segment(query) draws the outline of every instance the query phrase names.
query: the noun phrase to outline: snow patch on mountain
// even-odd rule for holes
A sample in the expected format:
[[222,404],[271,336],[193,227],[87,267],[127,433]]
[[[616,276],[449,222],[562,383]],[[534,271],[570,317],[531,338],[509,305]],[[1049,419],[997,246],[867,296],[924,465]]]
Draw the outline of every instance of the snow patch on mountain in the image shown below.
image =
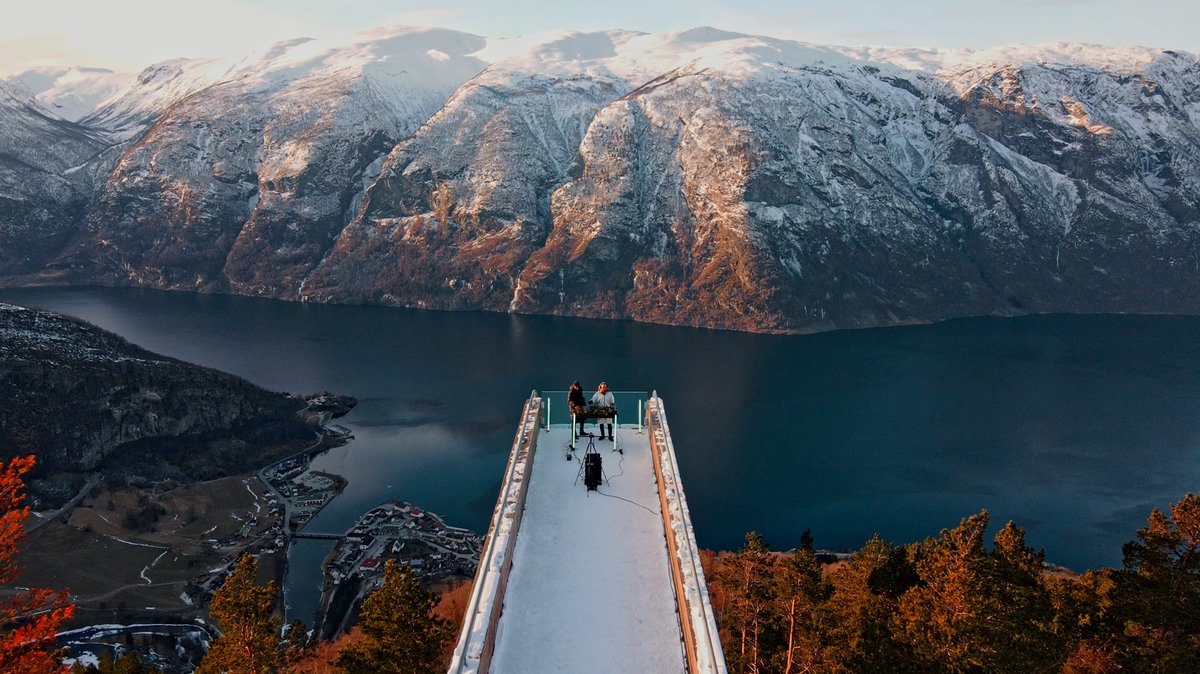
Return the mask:
[[354,43],[342,45],[305,37],[280,42],[237,59],[177,59],[150,66],[103,102],[84,119],[85,123],[111,131],[121,138],[135,137],[173,105],[187,97],[214,86],[234,84],[249,94],[270,94],[284,90],[302,91],[321,81],[361,78],[372,97],[394,110],[402,128],[416,127],[457,87],[488,65],[471,55],[486,45],[483,38],[451,30],[404,27],[393,27],[360,33]]
[[37,102],[46,110],[65,120],[75,122],[92,112],[98,105],[126,87],[135,76],[131,73],[120,73],[102,68],[74,67],[47,67],[28,70],[11,77],[27,86]]

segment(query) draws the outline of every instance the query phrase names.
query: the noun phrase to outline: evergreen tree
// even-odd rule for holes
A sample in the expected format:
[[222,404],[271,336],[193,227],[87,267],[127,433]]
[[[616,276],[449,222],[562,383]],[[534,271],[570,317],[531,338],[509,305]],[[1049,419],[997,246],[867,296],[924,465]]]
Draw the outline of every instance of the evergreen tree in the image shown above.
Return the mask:
[[896,622],[899,637],[913,648],[932,671],[963,672],[1058,672],[1066,656],[1053,637],[1053,614],[1048,594],[1041,582],[1038,555],[1024,547],[1023,531],[1009,525],[997,535],[997,554],[988,553],[983,542],[989,519],[988,513],[984,511],[962,521],[958,528],[943,531],[940,539],[927,541],[916,567],[922,583],[901,596]]
[[1120,644],[1121,658],[1127,670],[1135,672],[1200,672],[1200,494],[1189,494],[1171,506],[1169,515],[1156,508],[1149,517],[1148,526],[1137,532],[1138,540],[1124,545],[1125,573],[1117,578],[1113,611],[1123,620],[1123,630],[1115,639]]
[[141,661],[133,651],[127,650],[115,661],[111,674],[143,674],[143,669]]
[[807,530],[798,549],[776,561],[773,576],[775,602],[775,620],[783,634],[782,651],[773,658],[774,669],[785,674],[814,671],[820,661],[822,642],[821,627],[817,620],[817,613],[827,593],[827,585],[822,580],[820,568],[813,551],[811,535]]
[[221,589],[217,591],[210,607],[210,614],[220,624],[221,634],[214,642],[198,668],[195,674],[268,674],[277,670],[280,663],[279,620],[272,614],[277,592],[274,581],[262,587],[256,583],[258,566],[254,555],[244,554]]
[[1047,588],[1054,607],[1054,631],[1067,645],[1067,658],[1063,670],[1064,674],[1108,674],[1119,670],[1115,659],[1116,645],[1112,638],[1114,631],[1123,629],[1112,610],[1113,601],[1121,573],[1111,568],[1088,572],[1076,578],[1066,577],[1051,577],[1046,579]]
[[851,557],[851,562],[830,575],[831,595],[824,604],[822,621],[828,626],[823,657],[824,671],[840,674],[886,674],[920,671],[910,647],[893,638],[891,626],[901,596],[919,581],[906,549],[893,546],[876,535]]
[[772,579],[773,559],[767,546],[760,535],[752,531],[746,534],[746,544],[734,555],[721,555],[715,577],[724,591],[720,620],[726,628],[723,632],[725,654],[730,671],[742,674],[756,674],[763,671],[769,656],[770,616],[773,605],[775,588]]
[[147,667],[136,652],[132,650],[126,650],[115,661],[109,660],[111,664],[109,669],[101,669],[99,674],[160,674],[160,671],[154,667]]
[[1135,541],[1126,545],[1125,568],[1095,570],[1078,577],[1051,575],[1044,570],[1044,553],[1026,546],[1024,531],[1010,522],[994,536],[990,552],[983,540],[990,520],[986,511],[963,520],[960,526],[922,543],[900,549],[874,537],[843,566],[823,580],[812,553],[811,536],[802,536],[800,549],[794,555],[774,556],[753,531],[739,553],[722,553],[713,564],[710,586],[730,672],[815,672],[841,674],[1061,672],[1065,674],[1148,674],[1200,672],[1200,496],[1189,494],[1166,512],[1155,510]]
[[284,658],[285,662],[292,663],[302,658],[311,645],[307,627],[302,620],[295,619],[288,625],[283,644]]
[[348,646],[338,654],[335,664],[344,674],[431,674],[445,670],[440,656],[447,641],[453,637],[453,628],[447,621],[434,617],[435,596],[422,588],[419,581],[408,567],[389,560],[386,565],[383,585],[364,600],[358,620],[364,639]]

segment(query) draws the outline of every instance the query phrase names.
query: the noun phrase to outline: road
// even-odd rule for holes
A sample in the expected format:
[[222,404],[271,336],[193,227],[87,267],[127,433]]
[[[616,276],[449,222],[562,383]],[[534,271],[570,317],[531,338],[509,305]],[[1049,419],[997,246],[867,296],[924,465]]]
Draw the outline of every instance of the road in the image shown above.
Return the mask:
[[283,531],[285,538],[290,539],[291,535],[291,501],[279,492],[267,477],[267,472],[278,464],[308,453],[320,446],[324,439],[320,432],[315,432],[317,439],[313,444],[299,451],[261,469],[257,473],[257,477],[282,505],[283,509]]
[[43,518],[25,530],[26,535],[31,534],[67,513],[81,502],[100,482],[103,478],[102,474],[96,472],[90,479],[80,492],[59,510],[52,515]]

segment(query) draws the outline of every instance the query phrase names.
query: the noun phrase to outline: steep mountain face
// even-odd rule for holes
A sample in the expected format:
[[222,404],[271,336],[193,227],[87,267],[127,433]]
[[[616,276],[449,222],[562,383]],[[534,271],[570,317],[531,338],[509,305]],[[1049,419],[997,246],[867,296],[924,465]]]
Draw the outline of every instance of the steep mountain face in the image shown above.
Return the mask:
[[58,255],[76,231],[91,202],[97,174],[105,172],[104,153],[108,144],[95,132],[47,113],[34,98],[32,92],[19,81],[0,82],[0,274],[21,275],[40,271],[53,256]]
[[303,40],[280,44],[257,60],[226,67],[207,62],[150,70],[142,79],[154,92],[137,94],[133,102],[118,100],[88,119],[96,124],[111,118],[122,130],[146,121],[167,92],[197,90],[174,102],[136,139],[100,187],[99,196],[85,223],[90,235],[64,257],[63,265],[81,269],[83,278],[160,287],[223,291],[293,297],[300,280],[319,261],[347,220],[350,204],[362,187],[364,170],[425,121],[461,82],[477,72],[483,65],[463,55],[482,47],[482,40],[444,31],[397,31],[345,49],[319,49]]
[[172,478],[187,482],[253,467],[264,449],[309,441],[313,436],[295,414],[303,402],[278,393],[269,392],[237,377],[150,353],[96,327],[56,314],[0,304],[0,394],[6,402],[0,409],[0,460],[31,453],[39,456],[35,492],[51,501],[71,493],[70,476],[99,470],[139,478]]
[[383,163],[377,179],[366,189],[358,214],[340,234],[335,246],[304,285],[303,297],[325,301],[370,302],[459,309],[478,308],[501,311],[513,308],[513,286],[532,255],[544,245],[553,221],[550,193],[578,170],[578,148],[596,112],[630,89],[623,79],[609,72],[561,72],[551,60],[544,68],[529,69],[507,65],[493,66],[461,87],[415,135],[396,146]]
[[224,291],[294,299],[596,316],[766,331],[787,331],[867,326],[980,314],[1062,311],[1200,312],[1200,295],[1187,291],[1200,277],[1200,61],[1180,52],[1062,45],[981,53],[829,48],[702,28],[662,36],[616,31],[561,36],[539,44],[519,45],[443,31],[399,30],[332,51],[297,41],[241,63],[163,64],[82,121],[93,134],[128,143],[120,160],[98,186],[81,233],[44,269],[77,280]]

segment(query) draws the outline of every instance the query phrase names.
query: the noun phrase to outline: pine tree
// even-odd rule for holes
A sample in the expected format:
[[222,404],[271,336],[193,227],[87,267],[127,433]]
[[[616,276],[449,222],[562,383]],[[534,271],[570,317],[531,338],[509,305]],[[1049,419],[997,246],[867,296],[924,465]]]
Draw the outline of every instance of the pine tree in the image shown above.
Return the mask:
[[304,657],[311,645],[307,626],[300,619],[295,619],[288,625],[283,644],[283,657],[285,662],[292,663],[297,661]]
[[448,622],[433,616],[435,596],[422,588],[418,580],[409,568],[390,560],[386,563],[383,585],[364,600],[359,618],[359,625],[364,636],[363,640],[347,647],[338,654],[335,665],[345,674],[431,674],[445,670],[440,658],[444,644],[454,635]]
[[931,667],[950,672],[998,671],[1059,672],[1066,654],[1053,636],[1053,611],[1048,594],[1040,578],[1040,556],[1024,546],[1024,532],[1010,524],[997,535],[995,554],[987,552],[983,537],[989,522],[989,514],[984,511],[962,521],[958,528],[943,531],[940,538],[925,542],[917,568],[922,584],[905,593],[900,600],[897,624],[899,635]]
[[792,553],[783,557],[776,562],[773,573],[775,620],[784,635],[781,652],[771,659],[776,665],[776,669],[784,674],[814,671],[820,661],[823,637],[817,619],[818,611],[827,594],[827,585],[822,580],[820,568],[813,549],[811,533],[806,530],[801,538],[801,546]]
[[143,674],[143,669],[141,661],[134,652],[126,650],[115,662],[113,668],[113,674]]
[[272,612],[278,590],[273,581],[264,586],[257,585],[257,561],[253,555],[245,554],[215,596],[210,607],[210,615],[220,624],[221,632],[197,669],[196,674],[268,674],[277,670],[280,663],[279,622]]
[[893,637],[892,625],[899,598],[919,582],[907,550],[890,544],[876,535],[854,554],[849,563],[830,575],[832,594],[823,605],[821,621],[827,625],[826,642],[823,655],[824,671],[840,674],[893,674],[899,672],[920,671],[911,648]]
[[146,666],[136,651],[126,650],[114,661],[109,654],[106,667],[99,668],[99,674],[162,674],[158,668]]
[[[70,671],[62,663],[62,651],[57,646],[55,638],[59,625],[73,615],[74,607],[68,601],[66,593],[45,589],[30,589],[0,602],[0,671],[15,674],[60,674]],[[14,558],[24,537],[24,522],[30,510],[22,504],[24,497],[23,475],[33,468],[36,457],[16,457],[5,463],[0,463],[0,530],[0,583],[13,583],[21,571]]]
[[1121,658],[1129,671],[1200,671],[1200,494],[1189,494],[1171,506],[1169,515],[1156,508],[1151,513],[1147,526],[1137,532],[1138,540],[1124,545],[1125,573],[1118,577],[1114,612],[1123,618],[1123,632],[1114,639],[1121,645]]
[[774,586],[772,582],[773,560],[768,547],[760,535],[752,531],[746,534],[746,545],[735,554],[720,556],[715,578],[723,589],[724,597],[720,617],[723,627],[724,648],[730,671],[742,674],[756,674],[764,670],[769,654],[770,615],[774,599]]

